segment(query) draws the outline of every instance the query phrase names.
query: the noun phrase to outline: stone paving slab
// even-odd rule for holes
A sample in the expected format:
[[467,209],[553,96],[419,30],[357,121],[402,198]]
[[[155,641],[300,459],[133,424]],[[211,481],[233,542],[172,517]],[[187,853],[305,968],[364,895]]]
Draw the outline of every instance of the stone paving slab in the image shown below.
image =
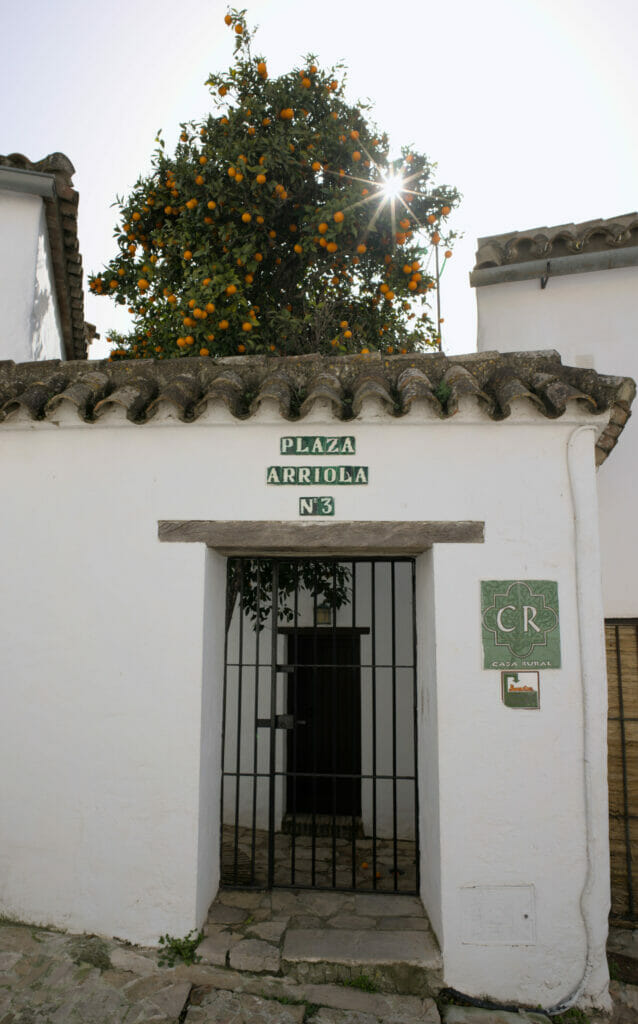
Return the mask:
[[277,946],[258,939],[244,939],[231,948],[229,962],[231,968],[241,971],[278,973],[280,965],[280,952]]
[[191,1005],[186,1015],[185,1024],[301,1024],[304,1018],[306,1007],[302,1005],[287,1005],[252,995],[222,991],[214,991],[204,995],[199,1006]]
[[442,1009],[442,1018],[443,1024],[550,1024],[550,1018],[544,1014],[521,1010],[517,1012],[512,1012],[501,1010],[486,1009],[448,1005]]
[[320,962],[339,963],[364,967],[399,963],[424,969],[437,970],[442,966],[440,953],[429,932],[388,931],[382,932],[374,931],[339,929],[325,929],[318,931],[305,929],[287,930],[282,955],[284,961],[316,963]]
[[231,943],[231,935],[228,931],[224,931],[217,933],[208,935],[197,947],[197,955],[199,955],[204,963],[222,967],[226,965],[227,957]]
[[354,899],[354,912],[358,915],[377,917],[384,916],[413,916],[425,918],[425,912],[420,900],[416,897],[400,895],[376,894],[355,894]]
[[2,926],[0,930],[0,952],[2,966],[0,1004],[1,1019],[18,1022],[42,1022],[48,1024],[124,1024],[176,1024],[191,991],[191,981],[176,978],[173,971],[159,969],[155,955],[149,951],[148,956],[115,943],[89,936],[69,936],[36,927]]
[[312,1004],[347,1011],[355,1011],[372,1015],[375,1019],[380,1018],[389,1024],[439,1024],[440,1019],[435,1000],[406,995],[392,995],[366,992],[353,987],[334,985],[301,985],[299,989],[300,997]]

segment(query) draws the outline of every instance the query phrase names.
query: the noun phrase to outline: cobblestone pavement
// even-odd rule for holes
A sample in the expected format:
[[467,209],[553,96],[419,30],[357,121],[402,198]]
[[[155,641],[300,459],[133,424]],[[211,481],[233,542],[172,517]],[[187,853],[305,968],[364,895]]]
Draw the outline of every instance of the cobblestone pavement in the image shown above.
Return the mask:
[[[274,838],[275,850],[275,885],[315,886],[319,888],[356,889],[360,891],[399,892],[417,892],[416,845],[414,841],[397,839],[396,844],[390,839],[350,836],[350,838],[313,835],[276,833]],[[228,884],[267,886],[268,878],[268,832],[241,827],[223,826],[222,878]]]
[[[0,1024],[303,1024],[515,1024],[548,1024],[541,1014],[511,1014],[455,1006],[439,1009],[432,996],[405,991],[414,983],[411,973],[394,975],[391,971],[393,934],[421,936],[416,953],[408,951],[407,964],[436,988],[440,958],[419,903],[407,897],[400,898],[400,914],[393,904],[396,898],[282,891],[268,892],[224,891],[212,907],[204,941],[198,946],[202,962],[170,968],[158,966],[158,951],[94,936],[72,935],[37,926],[0,921]],[[635,1024],[638,1020],[638,987],[614,980],[611,987],[614,1000],[613,1024]],[[333,958],[315,963],[319,970],[305,972],[304,936],[313,930],[332,939],[323,954]],[[341,974],[332,970],[339,959]],[[349,938],[340,946],[339,935]]]

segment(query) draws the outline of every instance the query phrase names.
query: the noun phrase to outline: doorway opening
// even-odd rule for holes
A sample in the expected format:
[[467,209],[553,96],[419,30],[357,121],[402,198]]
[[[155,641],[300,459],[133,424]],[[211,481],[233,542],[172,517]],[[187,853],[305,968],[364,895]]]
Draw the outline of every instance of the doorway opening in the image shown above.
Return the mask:
[[286,886],[355,891],[417,893],[419,888],[416,698],[415,565],[412,558],[311,559],[242,557],[228,559],[224,690],[221,869],[223,885],[267,887]]

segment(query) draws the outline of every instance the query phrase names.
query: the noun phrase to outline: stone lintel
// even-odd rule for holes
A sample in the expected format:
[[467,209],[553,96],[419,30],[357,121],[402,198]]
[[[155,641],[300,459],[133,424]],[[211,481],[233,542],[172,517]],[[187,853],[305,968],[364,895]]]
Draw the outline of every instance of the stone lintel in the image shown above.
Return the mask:
[[435,543],[482,543],[484,539],[484,523],[479,521],[349,521],[326,524],[279,521],[158,521],[158,540],[165,542],[201,542],[227,556],[257,555],[272,556],[301,556],[415,555],[429,548]]

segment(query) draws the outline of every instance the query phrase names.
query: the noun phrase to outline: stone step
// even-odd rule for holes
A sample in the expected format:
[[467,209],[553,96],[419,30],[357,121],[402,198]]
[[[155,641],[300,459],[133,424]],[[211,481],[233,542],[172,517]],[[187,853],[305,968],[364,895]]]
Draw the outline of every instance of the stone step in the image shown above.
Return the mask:
[[302,984],[287,976],[257,975],[198,964],[187,967],[183,965],[175,969],[176,978],[188,981],[194,986],[186,1024],[206,1024],[225,1020],[259,1022],[295,1019],[301,1006],[301,1020],[305,1011],[318,1007],[325,1012],[324,1017],[312,1016],[312,1022],[323,1019],[325,1024],[339,1024],[343,1021],[360,1024],[441,1024],[436,1004],[432,998],[363,991],[353,986],[328,984]]
[[434,995],[440,989],[442,964],[441,955],[430,932],[421,930],[358,930],[342,928],[291,929],[286,932],[281,957],[281,971],[302,983],[318,984],[336,982],[369,984],[381,992],[409,994],[422,997]]

